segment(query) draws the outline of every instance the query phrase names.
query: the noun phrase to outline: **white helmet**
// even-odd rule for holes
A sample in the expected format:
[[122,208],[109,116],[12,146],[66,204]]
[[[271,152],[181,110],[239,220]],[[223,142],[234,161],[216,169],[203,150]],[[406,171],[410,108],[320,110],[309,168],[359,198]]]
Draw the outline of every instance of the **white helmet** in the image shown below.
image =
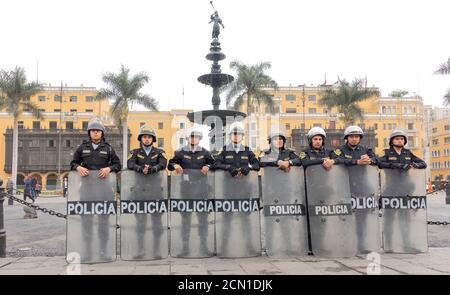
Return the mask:
[[200,141],[203,137],[203,133],[201,129],[193,127],[194,128],[190,128],[186,134],[186,139],[188,139],[192,136],[196,136],[200,138]]
[[240,134],[244,135],[245,133],[244,125],[240,122],[235,122],[231,124],[228,131],[228,135],[230,135],[234,132],[236,132]]
[[326,144],[325,143],[326,135],[326,133],[323,128],[319,127],[313,127],[308,131],[307,136],[309,144],[313,143],[312,142],[312,138],[315,136],[319,135],[323,137],[323,141],[322,145]]
[[360,135],[361,140],[362,139],[364,135],[364,133],[362,129],[358,126],[354,125],[347,127],[344,132],[344,137],[342,138],[346,139],[349,135],[357,134],[355,135]]
[[389,137],[389,145],[392,146],[392,142],[395,137],[400,136],[404,137],[405,145],[407,144],[407,140],[408,140],[406,132],[402,131],[404,130],[396,129],[398,130],[393,130]]

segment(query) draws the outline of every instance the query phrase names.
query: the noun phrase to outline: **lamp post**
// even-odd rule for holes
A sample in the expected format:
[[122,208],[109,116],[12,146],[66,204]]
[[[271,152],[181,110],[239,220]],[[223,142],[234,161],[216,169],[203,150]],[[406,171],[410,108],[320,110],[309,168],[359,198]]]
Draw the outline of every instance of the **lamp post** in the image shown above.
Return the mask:
[[60,97],[60,101],[59,99],[60,105],[59,111],[60,115],[59,123],[58,136],[58,165],[57,169],[58,171],[57,175],[58,175],[57,179],[56,188],[59,189],[61,188],[61,155],[62,127],[62,103],[63,87],[63,83],[61,80]]

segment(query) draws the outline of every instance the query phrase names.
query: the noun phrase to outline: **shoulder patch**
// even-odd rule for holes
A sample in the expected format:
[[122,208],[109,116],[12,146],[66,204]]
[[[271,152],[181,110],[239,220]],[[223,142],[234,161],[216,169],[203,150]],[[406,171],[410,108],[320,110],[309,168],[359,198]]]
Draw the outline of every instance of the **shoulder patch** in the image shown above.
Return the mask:
[[133,153],[131,151],[128,156],[128,160],[129,159],[133,156]]
[[306,153],[304,152],[300,152],[299,157],[302,159],[306,158]]
[[339,156],[343,153],[342,152],[339,148],[335,150],[334,149],[334,153]]

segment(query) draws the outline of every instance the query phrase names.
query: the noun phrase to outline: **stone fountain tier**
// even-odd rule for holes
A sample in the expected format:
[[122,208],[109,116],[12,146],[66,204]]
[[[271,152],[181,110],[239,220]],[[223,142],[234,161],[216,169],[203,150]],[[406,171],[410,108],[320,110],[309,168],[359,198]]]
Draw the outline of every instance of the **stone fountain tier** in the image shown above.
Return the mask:
[[241,116],[242,119],[246,117],[247,116],[245,113],[237,111],[231,110],[202,110],[204,111],[193,112],[189,112],[187,116],[190,121],[194,123],[200,124],[204,123],[206,119],[210,120],[214,118],[220,118],[220,121],[221,119],[223,125],[227,124],[227,119],[233,118],[233,120],[239,120]]
[[221,87],[230,83],[234,81],[234,77],[230,75],[221,73],[208,73],[210,74],[205,74],[198,77],[198,81],[203,84],[208,85],[214,87]]

